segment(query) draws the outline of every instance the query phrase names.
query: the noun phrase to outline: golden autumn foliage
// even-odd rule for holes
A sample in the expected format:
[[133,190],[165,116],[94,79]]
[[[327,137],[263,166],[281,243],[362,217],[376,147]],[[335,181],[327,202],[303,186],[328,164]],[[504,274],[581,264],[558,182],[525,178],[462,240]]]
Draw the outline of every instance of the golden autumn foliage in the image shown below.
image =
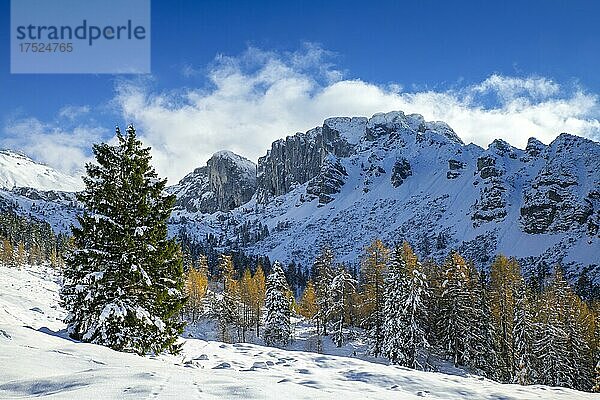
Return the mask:
[[364,316],[363,326],[370,331],[370,335],[374,343],[372,352],[376,357],[381,354],[383,342],[383,323],[384,319],[382,314],[384,302],[384,278],[385,272],[390,256],[390,250],[385,246],[381,240],[377,239],[366,248],[364,257],[362,263],[362,273],[364,278],[363,293],[363,298],[359,313]]
[[187,310],[192,322],[195,322],[202,313],[204,305],[203,304],[208,288],[208,279],[206,258],[201,256],[198,262],[197,268],[191,267],[186,276],[185,288],[188,299],[186,305]]
[[307,319],[313,319],[316,315],[318,311],[316,293],[314,285],[312,281],[313,280],[309,280],[305,289],[302,296],[298,306],[298,311],[300,315]]
[[518,287],[522,282],[521,268],[515,258],[508,258],[502,255],[498,255],[490,267],[490,294],[492,318],[497,328],[500,344],[500,351],[503,373],[506,379],[514,374],[513,367],[515,364],[515,359],[513,337],[513,332],[515,316],[515,305],[516,301],[515,297]]

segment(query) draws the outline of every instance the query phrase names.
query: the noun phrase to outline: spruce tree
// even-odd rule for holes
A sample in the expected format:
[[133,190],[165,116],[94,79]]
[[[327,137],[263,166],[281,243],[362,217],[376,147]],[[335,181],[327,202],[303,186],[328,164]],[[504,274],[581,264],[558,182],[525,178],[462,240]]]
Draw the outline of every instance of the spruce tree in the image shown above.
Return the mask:
[[513,327],[515,316],[515,292],[522,278],[519,265],[515,259],[499,255],[492,264],[490,270],[490,287],[492,304],[491,305],[492,312],[500,344],[499,355],[501,373],[501,379],[506,382],[510,382],[514,376],[515,355],[513,345]]
[[464,259],[457,252],[451,252],[444,264],[445,279],[442,284],[442,292],[439,311],[442,316],[439,321],[438,331],[440,334],[439,343],[443,350],[452,360],[455,366],[469,364],[472,353],[470,347],[472,343],[469,339],[471,334],[473,310],[472,297],[469,284],[469,269]]
[[289,343],[291,336],[291,328],[290,315],[291,317],[290,302],[288,296],[289,289],[284,272],[279,262],[275,261],[272,268],[272,272],[267,278],[267,287],[265,301],[266,316],[265,317],[265,325],[263,333],[263,337],[266,344],[270,346],[285,346]]
[[178,317],[184,302],[184,276],[177,244],[167,238],[167,222],[176,198],[164,192],[167,179],[159,179],[151,163],[150,149],[142,147],[133,127],[129,126],[124,137],[117,128],[115,145],[104,143],[92,146],[97,162],[86,164],[85,190],[76,197],[86,206],[83,215],[78,217],[79,227],[72,227],[75,248],[67,259],[61,296],[62,304],[68,312],[66,319],[69,334],[75,339],[108,346],[116,350],[145,354],[149,352],[179,351],[175,342],[183,327]]
[[218,269],[221,275],[222,279],[223,290],[221,294],[220,300],[217,305],[217,313],[220,336],[221,340],[227,342],[231,341],[229,329],[231,325],[238,321],[238,287],[237,282],[234,277],[234,267],[231,255],[222,254],[219,257]]
[[473,302],[472,317],[472,327],[469,331],[469,365],[477,370],[486,377],[496,380],[500,379],[498,368],[498,345],[497,336],[492,316],[488,291],[484,274],[480,274],[472,264],[470,267],[470,283]]
[[565,286],[561,271],[557,268],[551,285],[543,294],[538,311],[534,349],[540,374],[538,383],[553,386],[573,387],[573,379],[577,372],[572,367],[570,350],[568,346],[568,335],[566,331],[565,316],[568,311],[566,300]]
[[405,344],[403,332],[405,329],[404,306],[405,300],[405,294],[407,290],[407,267],[405,258],[403,257],[401,248],[397,246],[392,254],[385,280],[385,284],[383,314],[384,318],[383,331],[384,340],[383,343],[383,354],[389,359],[390,363],[405,365],[405,360],[406,356],[403,348]]
[[515,310],[512,336],[515,355],[514,360],[515,364],[513,368],[514,372],[513,383],[517,383],[521,385],[528,385],[533,383],[535,369],[534,364],[534,356],[532,350],[533,332],[532,317],[530,309],[530,303],[527,298],[526,285],[522,277],[515,293]]
[[562,312],[559,318],[561,319],[563,328],[566,335],[567,363],[566,368],[570,371],[575,371],[575,373],[571,378],[571,387],[580,390],[589,390],[593,385],[593,379],[592,375],[593,367],[593,359],[592,352],[586,338],[586,332],[593,330],[593,317],[587,306],[573,291],[564,277],[561,268],[557,266],[555,274],[553,285],[555,304],[561,304],[557,309]]
[[321,249],[313,264],[313,272],[316,292],[318,311],[316,317],[318,334],[322,329],[323,335],[327,336],[327,325],[329,320],[328,312],[331,307],[331,285],[334,275],[333,262],[334,264],[334,254],[330,247],[325,245]]
[[428,331],[426,305],[429,294],[426,275],[421,265],[409,244],[405,242],[402,246],[396,248],[392,257],[386,278],[386,284],[384,310],[384,353],[389,358],[391,363],[398,364],[414,369],[418,368],[423,369],[425,366],[421,358],[423,351],[429,346],[426,337]]
[[356,287],[356,282],[350,273],[342,266],[340,266],[337,273],[332,282],[331,290],[332,298],[330,309],[327,314],[333,322],[332,340],[337,347],[341,347],[344,341],[344,330],[350,318],[350,302],[351,296]]

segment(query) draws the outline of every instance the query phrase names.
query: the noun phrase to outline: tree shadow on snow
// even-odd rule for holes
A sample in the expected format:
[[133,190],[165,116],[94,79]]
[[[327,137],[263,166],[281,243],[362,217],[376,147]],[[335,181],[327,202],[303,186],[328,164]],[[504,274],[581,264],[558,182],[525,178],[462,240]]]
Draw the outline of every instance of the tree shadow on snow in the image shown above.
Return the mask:
[[25,327],[36,331],[42,333],[52,336],[67,340],[74,343],[80,343],[80,342],[70,337],[66,330],[66,329],[55,331],[47,327],[42,327],[38,329],[35,329],[29,326]]

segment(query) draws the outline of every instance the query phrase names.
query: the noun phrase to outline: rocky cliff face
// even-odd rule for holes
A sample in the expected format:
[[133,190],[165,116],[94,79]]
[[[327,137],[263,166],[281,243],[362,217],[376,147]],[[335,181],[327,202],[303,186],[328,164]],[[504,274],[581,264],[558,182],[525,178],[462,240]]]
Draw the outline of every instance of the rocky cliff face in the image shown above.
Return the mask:
[[[331,201],[329,195],[339,192],[345,173],[341,164],[334,168],[336,158],[342,159],[350,157],[358,151],[364,150],[365,144],[360,144],[361,140],[372,143],[383,137],[391,143],[402,143],[407,135],[434,133],[457,143],[463,143],[448,125],[442,122],[427,122],[418,114],[406,115],[401,112],[391,112],[386,114],[377,114],[369,119],[362,117],[338,117],[326,119],[321,127],[317,127],[305,133],[300,133],[274,142],[267,154],[258,160],[257,198],[259,203],[266,204],[275,197],[288,193],[297,186],[313,180],[309,185],[308,194],[319,197],[322,204]],[[398,164],[393,167],[392,183],[397,186],[411,174],[409,162],[404,158],[398,160]],[[371,164],[371,173],[381,173],[380,168]],[[324,187],[322,193],[315,193],[318,187]]]
[[229,211],[249,201],[256,191],[256,165],[247,159],[228,151],[220,151],[212,156],[207,162],[206,166],[198,168],[186,176],[176,185],[170,187],[169,191],[177,196],[176,209],[185,210],[192,213],[213,213],[219,211]]
[[317,127],[305,133],[300,133],[274,142],[266,155],[258,159],[257,198],[259,203],[266,204],[275,197],[289,192],[292,188],[305,183],[319,175],[323,178],[323,174],[328,174],[329,165],[324,165],[328,155],[339,157],[347,157],[355,151],[355,140],[365,131],[368,119],[362,117],[350,118],[328,118],[321,127]]
[[524,204],[520,211],[523,230],[528,233],[551,233],[566,232],[586,226],[590,234],[598,234],[598,194],[600,186],[600,181],[598,172],[600,167],[600,154],[597,143],[575,136],[562,133],[548,148],[544,148],[536,155],[543,161],[543,165],[533,179],[531,184],[524,191]]

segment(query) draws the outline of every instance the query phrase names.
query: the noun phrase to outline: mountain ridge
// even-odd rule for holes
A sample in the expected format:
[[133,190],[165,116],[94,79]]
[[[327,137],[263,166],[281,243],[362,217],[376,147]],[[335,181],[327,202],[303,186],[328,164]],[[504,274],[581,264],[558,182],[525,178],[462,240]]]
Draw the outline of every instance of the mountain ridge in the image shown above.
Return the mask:
[[[172,236],[184,234],[200,242],[210,237],[221,251],[239,250],[287,262],[294,261],[308,267],[321,244],[333,246],[339,262],[356,264],[369,241],[379,237],[390,245],[405,240],[410,242],[420,256],[441,260],[454,249],[484,268],[499,253],[517,257],[527,272],[561,263],[573,279],[586,267],[593,278],[600,282],[600,144],[588,139],[564,133],[547,145],[531,137],[525,149],[519,149],[500,139],[495,140],[485,148],[471,143],[466,145],[444,121],[427,122],[421,115],[396,112],[375,114],[371,117],[334,117],[326,119],[321,126],[276,140],[256,164],[229,151],[218,152],[202,167],[196,169],[167,190],[178,198],[168,227]],[[73,220],[78,206],[69,200],[34,200],[31,193],[3,190],[0,197],[7,198],[22,212],[62,222]]]
[[0,152],[0,187],[6,189],[11,189],[15,187],[29,187],[41,190],[79,191],[83,188],[83,183],[81,179],[67,175],[48,166],[35,161],[24,153],[8,149],[2,149]]
[[[224,249],[239,248],[252,253],[309,265],[321,243],[329,243],[337,251],[339,262],[356,263],[368,241],[378,237],[390,244],[407,239],[421,255],[441,259],[453,248],[484,267],[500,252],[518,257],[527,269],[563,263],[574,276],[585,266],[592,268],[592,274],[597,276],[600,250],[598,227],[600,223],[600,205],[598,201],[600,145],[591,140],[568,134],[560,134],[549,146],[532,137],[525,149],[519,149],[501,140],[494,140],[486,149],[473,144],[465,144],[446,123],[426,122],[421,115],[393,112],[366,118],[328,118],[322,126],[275,141],[265,155],[259,159],[256,196],[242,206],[215,214],[203,215],[176,211],[172,219],[172,230],[183,229],[200,240],[208,235],[219,238]],[[269,235],[265,236],[259,224],[268,226]]]

